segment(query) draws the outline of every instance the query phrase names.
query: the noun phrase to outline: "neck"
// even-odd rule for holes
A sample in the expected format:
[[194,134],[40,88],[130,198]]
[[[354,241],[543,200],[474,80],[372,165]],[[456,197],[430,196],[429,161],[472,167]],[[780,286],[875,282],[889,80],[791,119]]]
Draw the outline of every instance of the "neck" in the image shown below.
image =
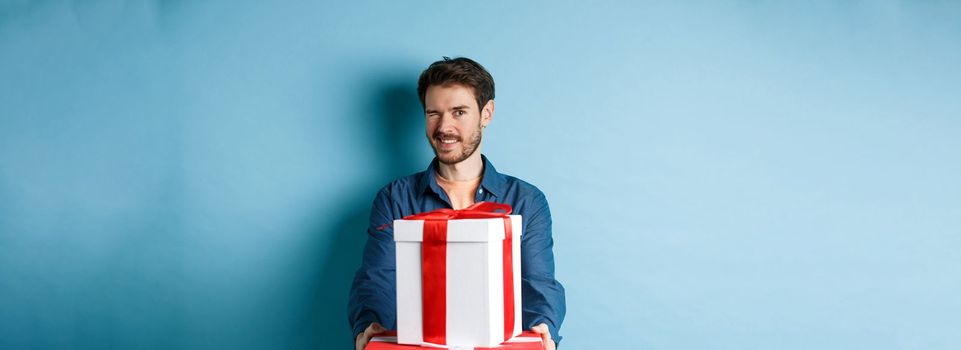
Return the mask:
[[437,174],[447,180],[454,181],[464,181],[476,179],[482,175],[483,169],[483,164],[480,147],[468,158],[458,163],[452,164],[445,164],[438,161]]

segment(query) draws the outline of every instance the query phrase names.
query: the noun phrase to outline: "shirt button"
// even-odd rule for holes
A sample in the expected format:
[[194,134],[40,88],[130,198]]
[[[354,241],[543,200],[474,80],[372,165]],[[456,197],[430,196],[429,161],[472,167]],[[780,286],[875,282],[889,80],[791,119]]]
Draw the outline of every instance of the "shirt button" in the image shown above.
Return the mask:
[[482,194],[483,194],[484,191],[482,187],[480,190],[479,188],[479,193]]

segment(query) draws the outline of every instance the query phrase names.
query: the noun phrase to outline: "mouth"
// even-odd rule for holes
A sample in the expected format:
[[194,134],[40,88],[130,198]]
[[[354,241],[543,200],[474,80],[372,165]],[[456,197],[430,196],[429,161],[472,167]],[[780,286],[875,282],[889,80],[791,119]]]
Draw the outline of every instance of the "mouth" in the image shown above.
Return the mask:
[[460,141],[459,137],[451,136],[441,136],[433,138],[437,141],[439,148],[444,149],[450,149],[457,145]]

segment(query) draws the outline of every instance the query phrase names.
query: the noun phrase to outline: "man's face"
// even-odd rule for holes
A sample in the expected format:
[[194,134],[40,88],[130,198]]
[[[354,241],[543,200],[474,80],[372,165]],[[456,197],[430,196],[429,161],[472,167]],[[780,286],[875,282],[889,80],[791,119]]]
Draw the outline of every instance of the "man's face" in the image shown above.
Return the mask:
[[439,161],[445,164],[455,164],[464,161],[476,152],[480,145],[482,138],[482,130],[490,121],[493,111],[493,101],[488,101],[483,110],[479,110],[475,97],[471,88],[456,84],[430,86],[425,94],[426,135]]

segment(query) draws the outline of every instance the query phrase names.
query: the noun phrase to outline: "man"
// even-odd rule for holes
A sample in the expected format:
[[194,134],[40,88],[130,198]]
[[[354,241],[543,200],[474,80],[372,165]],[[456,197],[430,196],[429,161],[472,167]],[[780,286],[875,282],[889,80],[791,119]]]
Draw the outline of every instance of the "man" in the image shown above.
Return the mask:
[[521,237],[522,327],[541,334],[548,349],[554,349],[561,338],[558,333],[566,312],[564,288],[554,277],[553,241],[551,231],[551,214],[544,194],[534,186],[511,176],[498,173],[488,159],[481,154],[483,130],[491,122],[494,112],[494,79],[481,65],[467,58],[445,58],[429,66],[419,77],[418,92],[425,113],[427,138],[436,156],[426,170],[394,181],[382,188],[373,200],[367,242],[364,248],[362,264],[356,273],[351,290],[348,309],[350,323],[354,333],[356,350],[363,349],[373,334],[396,327],[395,245],[393,241],[392,221],[408,215],[444,208],[462,209],[480,201],[510,204],[514,213],[523,216],[523,233]]

